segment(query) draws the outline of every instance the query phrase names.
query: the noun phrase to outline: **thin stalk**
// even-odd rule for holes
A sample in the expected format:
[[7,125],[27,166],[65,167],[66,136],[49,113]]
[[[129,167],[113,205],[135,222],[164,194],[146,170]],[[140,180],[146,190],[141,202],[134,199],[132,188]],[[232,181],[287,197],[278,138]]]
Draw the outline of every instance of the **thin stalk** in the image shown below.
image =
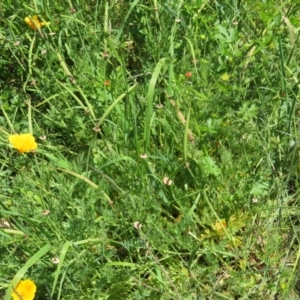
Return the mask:
[[188,114],[187,119],[185,125],[185,127],[183,139],[183,151],[184,163],[187,163],[187,144],[189,129],[190,112],[190,108]]
[[109,5],[107,0],[105,3],[105,7],[104,22],[104,39],[103,43],[104,43],[103,53],[106,54],[107,54],[108,49],[107,44],[108,27],[108,21],[109,23],[108,16],[108,9]]
[[29,133],[33,134],[32,121],[32,112],[31,99],[30,96],[27,100],[28,110],[28,123]]
[[9,118],[4,109],[2,105],[1,104],[1,109],[4,116],[12,132],[15,133],[14,127],[13,126]]

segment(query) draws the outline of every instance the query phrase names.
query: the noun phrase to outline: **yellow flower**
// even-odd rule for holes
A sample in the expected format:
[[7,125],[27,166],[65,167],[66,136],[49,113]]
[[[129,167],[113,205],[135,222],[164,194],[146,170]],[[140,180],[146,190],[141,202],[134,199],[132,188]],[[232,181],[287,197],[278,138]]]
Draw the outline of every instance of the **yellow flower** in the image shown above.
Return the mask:
[[224,74],[220,76],[220,79],[224,81],[229,81],[230,77],[228,73],[224,73]]
[[227,226],[225,219],[223,219],[221,220],[214,223],[216,224],[212,225],[212,227],[219,236],[220,234],[220,236],[224,234],[225,229]]
[[35,283],[31,280],[27,279],[29,280],[21,280],[15,288],[12,294],[12,296],[13,300],[21,300],[19,299],[26,300],[33,300],[37,289]]
[[29,16],[24,18],[25,23],[33,29],[36,30],[40,29],[41,27],[47,25],[51,23],[49,22],[40,22],[38,18],[38,16],[34,15],[36,16]]
[[28,152],[36,149],[37,148],[37,144],[32,134],[28,133],[27,134],[23,134],[17,135],[19,134],[11,135],[9,136],[9,140],[10,142],[13,146],[16,149],[21,153]]

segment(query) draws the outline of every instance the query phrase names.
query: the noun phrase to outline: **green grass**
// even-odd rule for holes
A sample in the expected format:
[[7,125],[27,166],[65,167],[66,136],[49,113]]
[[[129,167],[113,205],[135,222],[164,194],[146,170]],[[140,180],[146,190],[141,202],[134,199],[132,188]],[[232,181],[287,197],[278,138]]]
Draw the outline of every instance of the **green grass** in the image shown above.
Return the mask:
[[[66,300],[71,299],[186,299],[299,299],[300,290],[299,269],[300,248],[299,178],[299,47],[300,5],[293,1],[142,1],[18,1],[3,0],[0,6],[0,90],[0,161],[1,190],[0,203],[0,299],[9,300],[12,290],[20,279],[32,279],[37,285],[36,299]],[[32,132],[39,144],[36,153],[20,154],[9,145],[8,134]],[[40,19],[52,23],[35,31],[23,22],[27,15],[38,15]]]

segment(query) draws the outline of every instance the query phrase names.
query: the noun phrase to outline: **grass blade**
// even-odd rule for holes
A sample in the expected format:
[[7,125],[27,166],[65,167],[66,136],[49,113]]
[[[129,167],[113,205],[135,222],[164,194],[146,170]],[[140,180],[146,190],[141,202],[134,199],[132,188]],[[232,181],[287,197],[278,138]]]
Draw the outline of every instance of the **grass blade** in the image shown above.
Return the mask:
[[64,262],[66,254],[68,250],[68,248],[73,244],[69,241],[67,241],[63,246],[61,252],[61,254],[59,258],[59,265],[58,263],[57,268],[54,277],[54,282],[52,287],[51,296],[53,296],[57,283],[59,275],[60,275],[62,266]]
[[147,96],[147,103],[146,114],[144,132],[144,154],[145,152],[146,154],[150,147],[150,141],[151,121],[153,113],[153,101],[155,88],[158,77],[163,66],[166,60],[166,58],[162,58],[157,64],[153,73],[149,84]]

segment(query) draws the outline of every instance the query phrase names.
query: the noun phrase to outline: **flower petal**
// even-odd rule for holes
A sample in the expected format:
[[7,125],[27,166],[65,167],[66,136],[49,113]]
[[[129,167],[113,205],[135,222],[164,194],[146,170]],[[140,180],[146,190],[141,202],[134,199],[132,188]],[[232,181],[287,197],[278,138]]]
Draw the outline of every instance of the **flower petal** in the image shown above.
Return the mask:
[[33,300],[35,296],[36,290],[37,288],[35,284],[32,280],[26,279],[28,280],[21,280],[15,288],[12,294],[12,296],[13,300],[21,300],[19,299],[26,300]]
[[9,136],[9,140],[10,142],[13,146],[16,149],[21,153],[28,152],[36,149],[37,148],[37,144],[32,134],[28,133],[27,134],[23,134],[17,135],[17,134]]

